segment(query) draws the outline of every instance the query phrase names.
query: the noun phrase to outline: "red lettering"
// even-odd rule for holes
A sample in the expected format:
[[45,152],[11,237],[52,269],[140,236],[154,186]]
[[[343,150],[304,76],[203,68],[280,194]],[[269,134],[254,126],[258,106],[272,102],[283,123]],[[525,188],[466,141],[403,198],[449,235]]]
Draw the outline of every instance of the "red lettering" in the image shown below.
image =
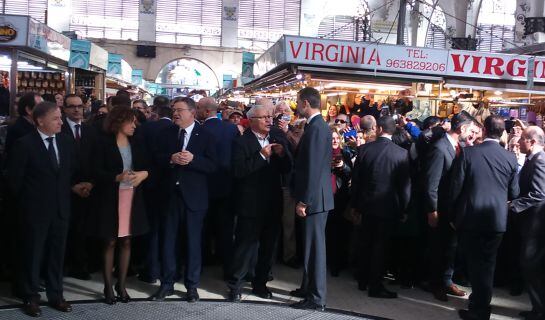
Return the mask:
[[502,67],[504,63],[503,59],[496,57],[485,57],[485,66],[483,74],[491,74],[492,76],[492,68],[494,72],[494,75],[501,76],[505,73],[504,72],[501,68]]
[[472,57],[473,63],[472,68],[470,72],[473,73],[480,73],[479,69],[480,63],[480,62],[482,58],[481,56],[474,56]]
[[[328,45],[326,49],[326,57],[327,61],[332,62],[336,62],[338,58],[338,45]],[[333,53],[333,57],[330,57],[330,49],[332,49],[332,48],[336,49],[334,55]]]
[[[534,63],[534,78],[538,78],[538,77],[542,79],[545,78],[545,61],[537,61],[537,59]],[[541,71],[541,75],[539,77],[537,73],[538,72],[538,68],[539,64],[541,66],[540,71]]]
[[352,61],[353,63],[357,63],[359,59],[358,60],[360,48],[358,46],[356,49],[355,54],[353,49],[354,48],[350,46],[346,49],[348,49],[347,56],[347,63],[350,63],[350,57],[352,57]]
[[306,50],[305,59],[308,60],[309,58],[309,44],[310,46],[309,42],[306,42]]
[[[514,77],[520,77],[524,76],[524,75],[526,68],[522,66],[526,64],[526,60],[518,59],[513,59],[508,62],[506,66],[506,72],[510,75]],[[515,74],[515,66],[514,66],[516,62],[520,63],[520,67],[519,65]]]
[[298,56],[302,46],[302,42],[299,42],[297,50],[295,50],[293,41],[291,39],[290,42],[290,46],[292,54],[295,59],[297,59]]
[[362,48],[363,52],[362,51],[361,62],[358,63],[362,64],[365,64],[365,60],[366,48]]
[[377,49],[373,49],[372,54],[371,52],[371,57],[369,59],[368,64],[371,64],[372,62],[376,62],[377,65],[381,65],[380,60],[380,58]]
[[320,60],[324,61],[323,52],[324,48],[323,44],[319,43],[313,43],[312,58],[312,60],[316,60],[316,54],[319,54],[320,56]]
[[344,50],[345,46],[341,46],[341,51],[340,58],[341,56],[340,62],[344,62]]
[[463,63],[460,63],[460,54],[451,54],[451,57],[453,61],[454,67],[454,72],[464,72],[465,67],[466,63],[469,58],[469,55],[464,55],[464,59]]

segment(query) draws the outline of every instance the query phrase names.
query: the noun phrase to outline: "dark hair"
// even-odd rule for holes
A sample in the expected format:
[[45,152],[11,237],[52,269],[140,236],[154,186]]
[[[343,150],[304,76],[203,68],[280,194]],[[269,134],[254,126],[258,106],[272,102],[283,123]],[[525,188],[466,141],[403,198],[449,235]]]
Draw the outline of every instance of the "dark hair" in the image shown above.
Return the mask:
[[124,123],[135,120],[135,115],[130,107],[126,106],[116,106],[108,113],[105,119],[104,124],[104,129],[106,132],[116,134],[121,128]]
[[312,87],[305,87],[298,92],[299,99],[302,101],[307,100],[312,108],[315,109],[320,109],[321,107],[321,99],[319,91]]
[[422,130],[426,130],[436,126],[440,124],[441,120],[439,117],[435,116],[430,116],[425,119],[424,120],[422,126]]
[[491,115],[485,119],[484,124],[485,131],[486,135],[486,137],[493,139],[500,139],[502,135],[505,130],[505,124],[504,120],[501,116],[497,115]]
[[144,113],[141,111],[137,109],[132,109],[133,112],[135,116],[138,123],[141,124],[147,121],[147,119]]
[[396,129],[396,121],[390,116],[381,116],[377,121],[377,127],[382,128],[383,132],[388,134],[393,135]]
[[127,90],[123,89],[121,89],[117,91],[116,96],[125,96],[129,98],[130,100],[130,94]]
[[43,101],[35,106],[33,109],[32,115],[33,119],[36,124],[38,123],[37,119],[44,117],[46,114],[58,108],[56,104],[52,102],[48,101]]
[[121,94],[122,95],[117,95],[112,97],[111,102],[111,104],[113,107],[118,106],[124,106],[129,107],[131,106],[131,102],[129,96]]
[[153,101],[153,105],[156,107],[167,106],[167,108],[170,104],[170,101],[168,97],[164,96],[156,96]]
[[19,99],[17,107],[17,111],[19,115],[20,116],[24,116],[29,115],[26,110],[27,106],[30,110],[33,110],[36,105],[35,96],[41,96],[37,93],[33,92],[30,92],[25,94]]
[[56,102],[55,97],[55,95],[51,94],[43,94],[42,97],[44,101],[52,102]]
[[412,142],[412,140],[409,134],[408,133],[404,128],[396,127],[395,131],[392,135],[392,142],[393,142],[397,145],[407,150],[409,150],[411,146]]
[[[64,97],[64,101],[63,104],[66,108],[67,104],[67,99],[77,97],[81,99],[81,97],[79,95],[75,94],[68,94]],[[83,98],[82,101],[83,103]]]
[[461,111],[461,112],[453,116],[451,120],[451,130],[454,131],[458,131],[462,126],[470,124],[473,122],[473,118],[465,111]]
[[141,103],[145,106],[143,107],[148,107],[148,106],[145,100],[141,99],[136,99],[138,100],[134,100],[132,103],[133,107],[135,105],[133,104],[140,103]]
[[159,106],[156,110],[158,117],[161,118],[165,117],[172,118],[173,113],[171,108],[167,106]]
[[172,100],[172,105],[173,105],[179,102],[183,102],[186,103],[191,110],[195,110],[196,106],[196,105],[195,101],[191,98],[187,97],[177,97]]

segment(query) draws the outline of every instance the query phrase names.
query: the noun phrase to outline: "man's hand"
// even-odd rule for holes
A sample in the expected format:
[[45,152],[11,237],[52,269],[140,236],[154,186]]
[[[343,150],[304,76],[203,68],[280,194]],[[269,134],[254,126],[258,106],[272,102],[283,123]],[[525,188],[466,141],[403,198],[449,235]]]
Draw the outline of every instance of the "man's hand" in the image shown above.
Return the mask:
[[273,153],[274,153],[280,157],[284,157],[285,153],[284,151],[284,147],[281,144],[273,143],[272,149]]
[[408,122],[406,117],[405,116],[401,116],[401,114],[399,117],[399,121],[400,125],[404,127],[405,126],[406,126]]
[[289,121],[285,121],[280,118],[277,123],[277,125],[283,132],[287,133],[289,128],[288,125],[289,125]]
[[272,148],[276,145],[279,145],[274,143],[273,143],[268,145],[267,145],[260,150],[261,155],[262,155],[267,159],[269,159],[271,156],[273,152]]
[[80,182],[79,184],[74,185],[71,190],[78,195],[78,196],[83,197],[83,186]]
[[436,211],[428,213],[427,218],[428,216],[428,225],[433,228],[437,227],[438,223],[438,213],[439,212]]
[[183,166],[188,164],[192,161],[194,157],[192,153],[186,150],[176,153],[171,156],[171,162],[175,164]]
[[301,202],[298,202],[296,206],[296,213],[298,216],[303,218],[306,217],[306,210],[307,206]]

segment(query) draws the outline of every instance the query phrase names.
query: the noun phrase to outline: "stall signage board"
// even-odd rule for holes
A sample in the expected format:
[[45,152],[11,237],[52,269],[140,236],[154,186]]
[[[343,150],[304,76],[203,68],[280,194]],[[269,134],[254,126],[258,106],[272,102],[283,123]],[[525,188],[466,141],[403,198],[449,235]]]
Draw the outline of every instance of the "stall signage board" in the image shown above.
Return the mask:
[[123,56],[119,54],[108,53],[108,67],[107,72],[108,74],[117,75],[121,75],[121,61]]
[[55,57],[68,62],[70,57],[70,48],[71,42],[69,38],[58,32],[48,26],[37,21],[31,18],[29,22],[28,42],[27,45],[32,48],[38,50]]
[[132,74],[133,76],[132,70],[133,70],[129,63],[122,59],[121,62],[121,78],[125,81],[129,83],[132,83]]
[[71,40],[71,53],[69,63],[69,67],[84,69],[88,69],[90,64],[91,42],[86,40]]
[[143,82],[143,70],[141,69],[133,69],[132,72],[132,83],[136,85],[141,85]]
[[108,69],[108,51],[93,43],[91,43],[90,60],[90,65],[97,67],[101,69],[106,70]]
[[[334,40],[289,36],[284,36],[284,58],[282,62],[299,64],[354,68],[378,71],[385,71],[443,76],[447,75],[458,77],[498,79],[522,81],[527,81],[528,63],[529,56],[487,53],[471,51],[434,49],[426,48],[401,46],[363,42]],[[534,82],[545,82],[545,58],[536,58],[534,64]],[[264,63],[258,59],[257,65]]]
[[28,24],[29,18],[24,16],[0,15],[0,46],[26,46],[27,40],[28,28]]

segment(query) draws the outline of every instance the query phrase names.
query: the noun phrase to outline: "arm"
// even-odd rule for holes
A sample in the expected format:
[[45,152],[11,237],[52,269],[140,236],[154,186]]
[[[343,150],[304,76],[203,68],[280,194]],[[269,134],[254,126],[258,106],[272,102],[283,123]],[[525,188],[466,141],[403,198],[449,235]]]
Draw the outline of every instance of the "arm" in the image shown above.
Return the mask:
[[[536,162],[534,167],[534,171],[530,182],[530,186],[528,194],[522,195],[518,198],[512,201],[511,205],[514,212],[519,213],[528,209],[535,206],[542,204],[545,200],[545,159],[539,158]],[[509,190],[512,196],[512,189],[514,189],[511,182]]]
[[362,154],[362,147],[364,146],[360,146],[358,151],[358,155],[354,164],[354,166],[352,170],[352,178],[350,192],[351,196],[350,197],[351,207],[355,209],[357,207],[359,195],[358,197],[358,190],[360,181],[359,175],[359,171],[361,162]]
[[[331,136],[328,130],[314,130],[309,134],[306,152],[302,152],[303,160],[307,165],[303,168],[305,172],[304,175],[306,178],[299,187],[300,192],[297,196],[296,200],[308,206],[312,204],[315,200],[313,196],[313,191],[321,184],[320,177],[322,171],[324,167],[330,168],[331,155]],[[329,153],[329,157],[324,157],[324,155]]]
[[414,141],[416,141],[418,138],[421,132],[421,130],[415,125],[411,122],[408,122],[405,126],[405,128],[407,131],[411,136]]
[[216,148],[213,139],[208,138],[202,143],[206,146],[202,155],[193,154],[193,160],[187,165],[187,169],[189,169],[200,172],[206,174],[210,174],[216,171],[218,167],[217,163],[218,163]]
[[[466,160],[465,152],[462,152],[459,157],[455,158],[453,163],[452,174],[452,178],[449,193],[450,197],[450,201],[449,208],[451,208],[450,217],[450,221],[456,221],[456,210],[452,210],[460,199],[459,198],[462,193],[463,188],[465,183],[465,164]],[[460,214],[464,214],[464,212],[459,212]]]
[[234,178],[242,178],[252,173],[257,171],[263,167],[267,165],[267,161],[263,159],[262,155],[260,154],[260,150],[256,150],[255,152],[249,154],[245,152],[245,149],[242,141],[242,138],[238,138],[233,142],[231,167]]
[[24,178],[26,174],[26,168],[28,161],[28,152],[24,145],[19,141],[14,143],[8,155],[7,164],[7,181],[10,189],[14,196],[18,196],[21,191]]
[[425,207],[427,212],[433,212],[437,211],[438,199],[438,190],[442,175],[444,164],[444,156],[440,150],[434,145],[428,153],[426,157],[425,168],[425,191],[424,189]]
[[405,214],[408,207],[410,201],[411,191],[410,163],[409,156],[408,152],[405,152],[405,156],[404,156],[399,164],[397,181],[398,179],[398,195],[400,202],[401,215]]

